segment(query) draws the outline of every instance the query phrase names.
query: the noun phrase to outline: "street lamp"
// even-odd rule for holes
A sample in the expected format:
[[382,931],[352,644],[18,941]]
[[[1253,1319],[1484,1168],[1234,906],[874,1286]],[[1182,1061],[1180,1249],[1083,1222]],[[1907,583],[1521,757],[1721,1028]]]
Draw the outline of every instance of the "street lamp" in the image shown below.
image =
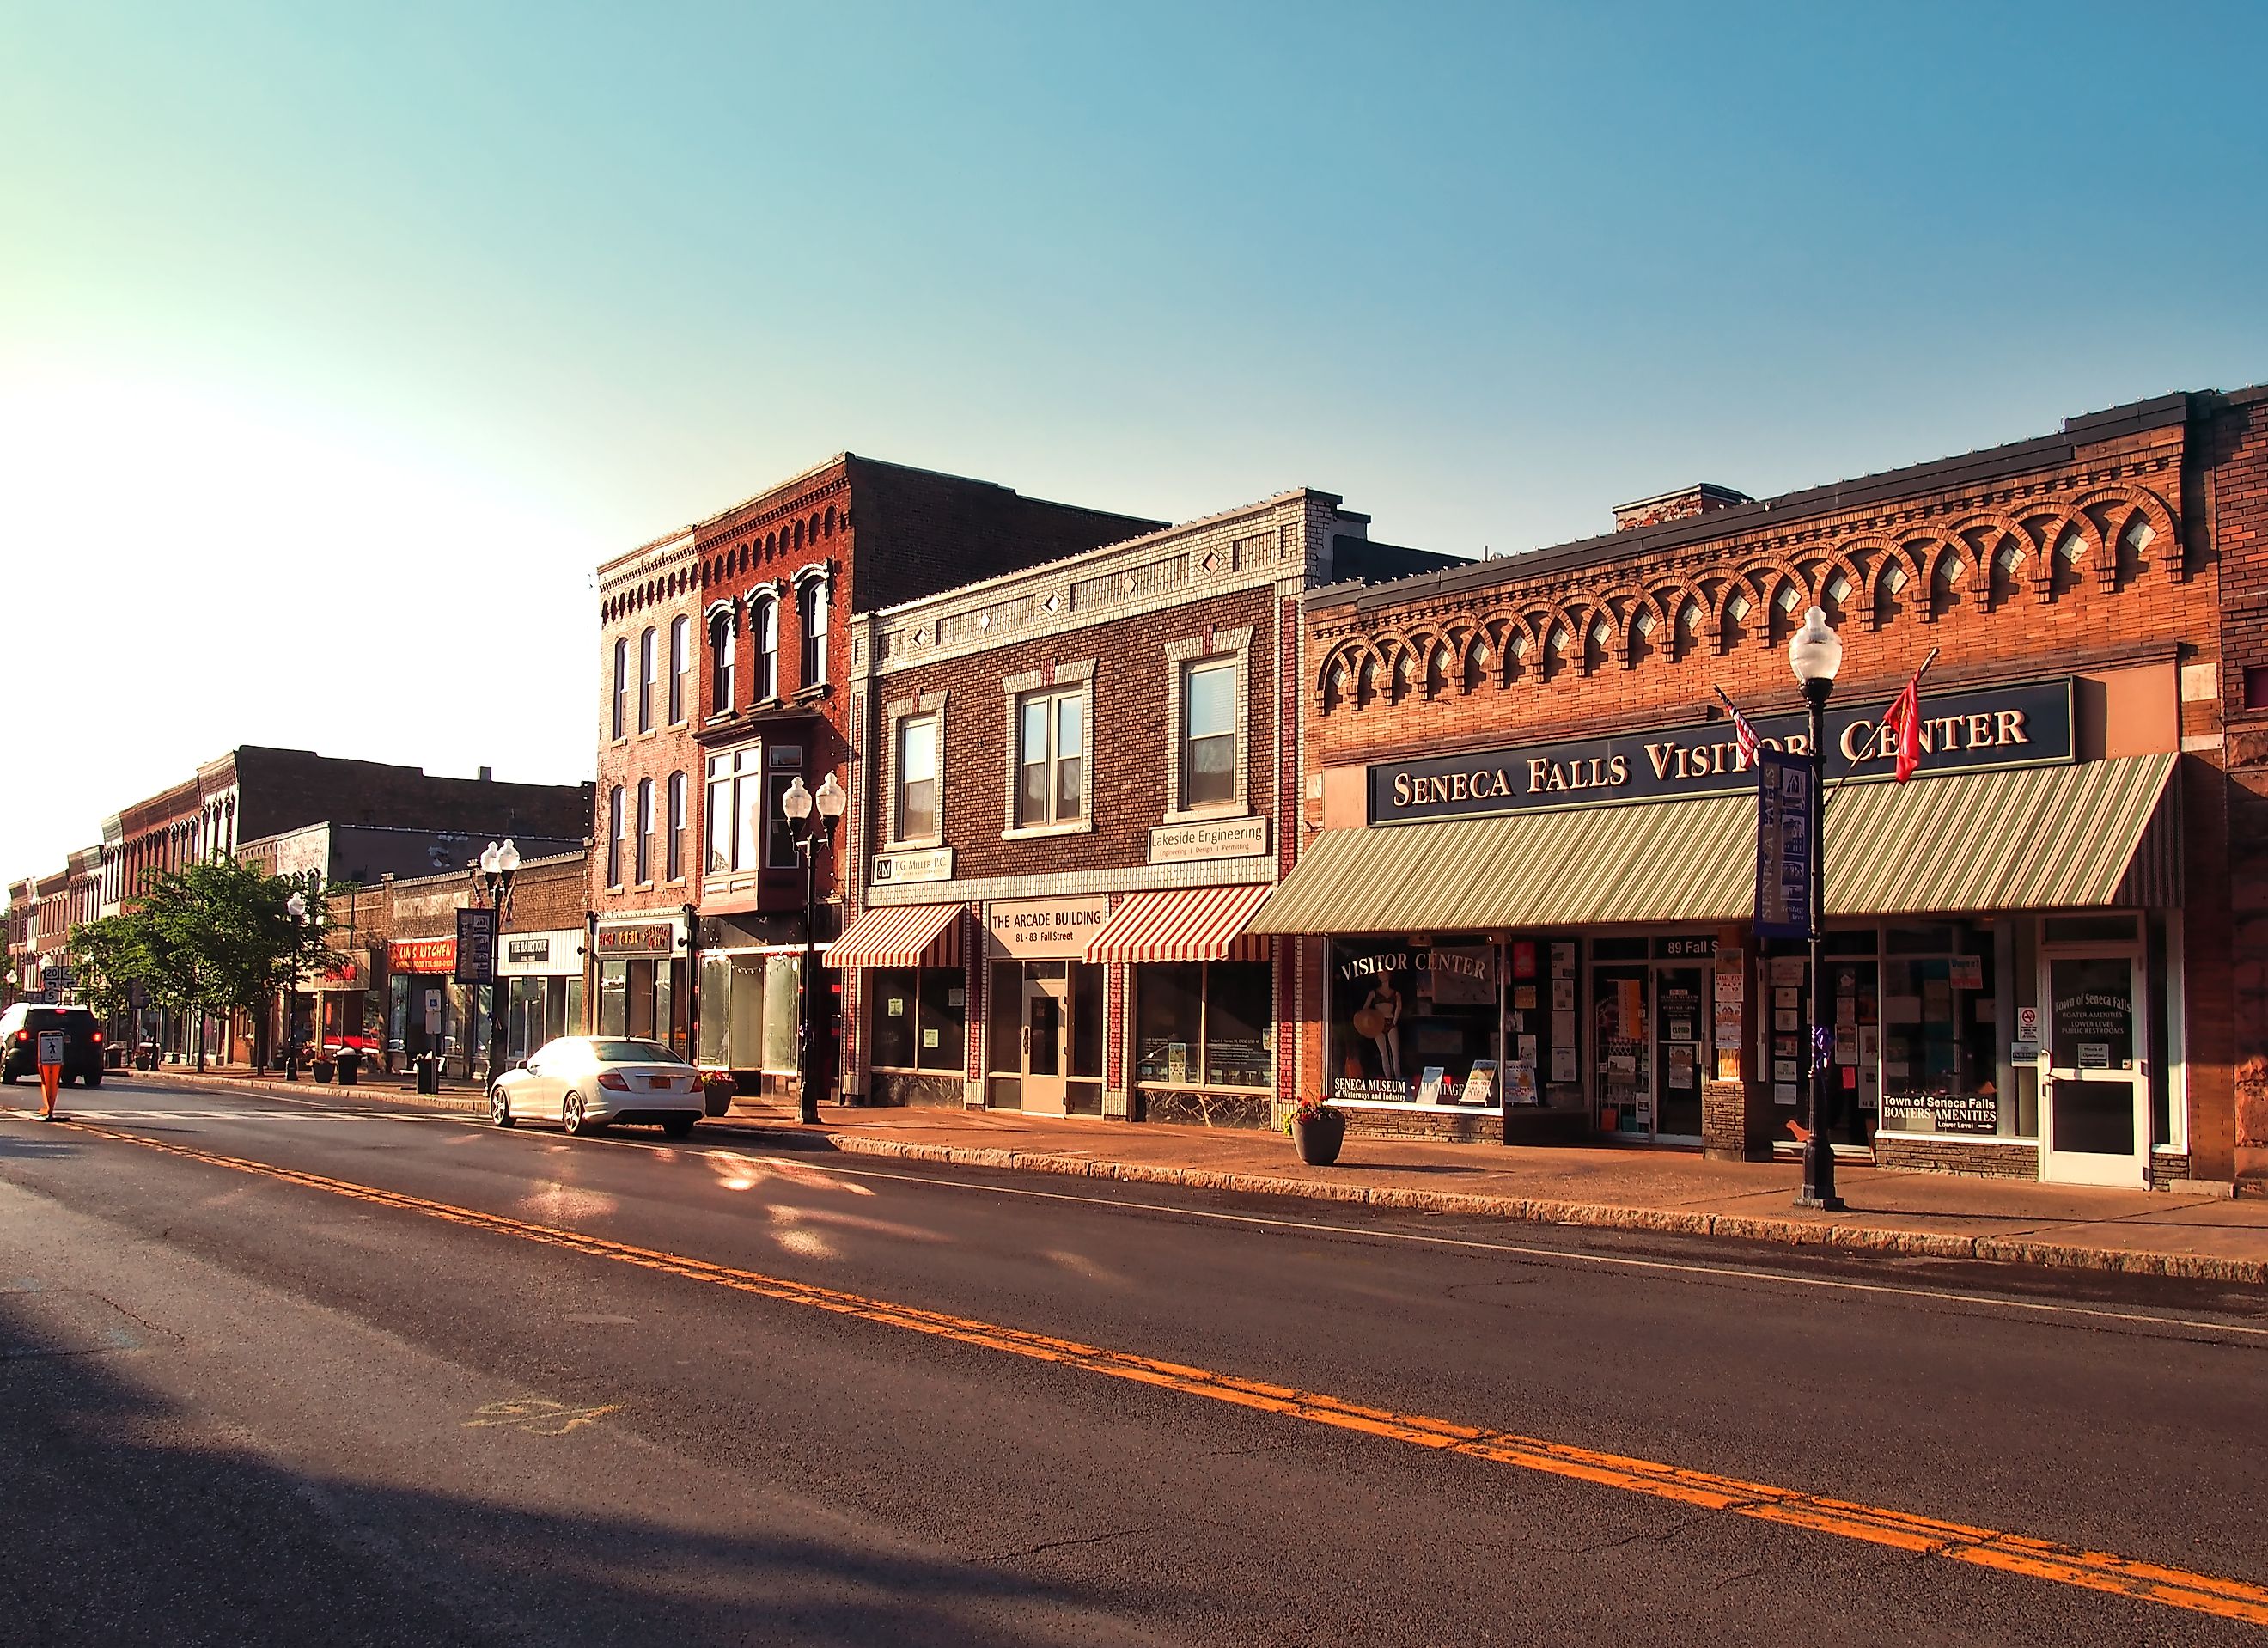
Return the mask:
[[830,843],[836,825],[845,809],[847,796],[830,771],[814,796],[797,776],[781,799],[783,813],[798,827],[797,845],[805,860],[806,876],[803,956],[799,974],[801,1001],[799,1088],[799,1122],[811,1125],[819,1122],[818,1099],[828,1073],[821,1069],[822,1051],[820,1043],[815,942],[818,850],[822,843]]
[[287,1081],[297,1081],[298,1042],[296,1032],[297,996],[302,950],[309,921],[309,904],[302,891],[294,890],[284,906],[294,924],[291,976],[287,991],[284,1028]]
[[1811,821],[1808,949],[1812,986],[1809,1020],[1810,1059],[1803,1182],[1798,1206],[1839,1211],[1845,1206],[1836,1191],[1833,1152],[1827,1131],[1828,1082],[1831,1078],[1831,1003],[1823,960],[1824,879],[1823,790],[1825,708],[1843,659],[1843,644],[1821,607],[1808,607],[1802,626],[1789,641],[1789,660],[1808,709],[1808,755]]
[[483,850],[479,860],[480,873],[494,915],[490,956],[490,1025],[489,1085],[492,1089],[503,1075],[505,1056],[505,1011],[499,967],[503,959],[504,929],[510,914],[512,892],[521,857],[512,839],[507,836],[500,844],[492,841]]

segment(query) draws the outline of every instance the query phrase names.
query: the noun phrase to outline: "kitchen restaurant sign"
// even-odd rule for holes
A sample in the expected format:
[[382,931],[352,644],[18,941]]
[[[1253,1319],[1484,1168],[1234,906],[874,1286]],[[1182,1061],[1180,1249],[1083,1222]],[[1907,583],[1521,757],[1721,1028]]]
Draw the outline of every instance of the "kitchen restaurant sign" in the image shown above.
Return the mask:
[[[1495,749],[1369,767],[1369,822],[1381,825],[1754,791],[1757,780],[1742,759],[1729,720],[1644,732]],[[1922,778],[1943,773],[2070,762],[2075,757],[2072,681],[2067,678],[1924,697]],[[1892,776],[1895,740],[1880,723],[1890,700],[1830,708],[1825,725],[1829,782],[1848,772],[1859,780]],[[1751,718],[1766,745],[1801,754],[1808,741],[1807,715],[1800,711]]]

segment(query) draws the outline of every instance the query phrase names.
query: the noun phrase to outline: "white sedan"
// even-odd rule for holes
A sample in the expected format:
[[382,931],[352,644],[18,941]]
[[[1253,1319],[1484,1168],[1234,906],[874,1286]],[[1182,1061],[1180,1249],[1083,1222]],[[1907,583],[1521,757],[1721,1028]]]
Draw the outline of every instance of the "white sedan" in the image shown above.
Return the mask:
[[490,1118],[497,1126],[509,1128],[520,1119],[557,1119],[569,1134],[597,1132],[615,1122],[655,1123],[672,1137],[684,1137],[705,1113],[704,1083],[699,1071],[663,1044],[638,1038],[569,1036],[546,1042],[519,1068],[504,1073],[490,1089]]

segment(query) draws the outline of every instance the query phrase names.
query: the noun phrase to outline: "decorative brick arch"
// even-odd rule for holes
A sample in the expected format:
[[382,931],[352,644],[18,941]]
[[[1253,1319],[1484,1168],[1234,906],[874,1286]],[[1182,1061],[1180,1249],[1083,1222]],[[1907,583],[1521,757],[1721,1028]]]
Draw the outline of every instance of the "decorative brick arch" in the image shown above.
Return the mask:
[[2093,511],[2107,510],[2115,524],[2102,540],[2102,549],[2098,570],[2099,583],[2107,589],[2115,587],[2119,568],[2117,546],[2138,514],[2152,528],[2154,546],[2163,545],[2159,553],[2170,581],[2181,581],[2185,569],[2177,519],[2170,507],[2149,489],[2129,485],[2099,488],[2078,498],[2072,506],[2073,514],[2093,525]]

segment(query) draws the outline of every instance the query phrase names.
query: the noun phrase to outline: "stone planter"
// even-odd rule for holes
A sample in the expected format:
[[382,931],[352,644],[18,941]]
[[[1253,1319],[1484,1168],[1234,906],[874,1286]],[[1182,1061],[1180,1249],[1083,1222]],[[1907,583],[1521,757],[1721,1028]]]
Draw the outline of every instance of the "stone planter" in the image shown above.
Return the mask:
[[1293,1118],[1292,1125],[1292,1137],[1302,1163],[1310,1166],[1331,1166],[1337,1160],[1344,1138],[1346,1125],[1344,1115],[1336,1112],[1327,1111]]

